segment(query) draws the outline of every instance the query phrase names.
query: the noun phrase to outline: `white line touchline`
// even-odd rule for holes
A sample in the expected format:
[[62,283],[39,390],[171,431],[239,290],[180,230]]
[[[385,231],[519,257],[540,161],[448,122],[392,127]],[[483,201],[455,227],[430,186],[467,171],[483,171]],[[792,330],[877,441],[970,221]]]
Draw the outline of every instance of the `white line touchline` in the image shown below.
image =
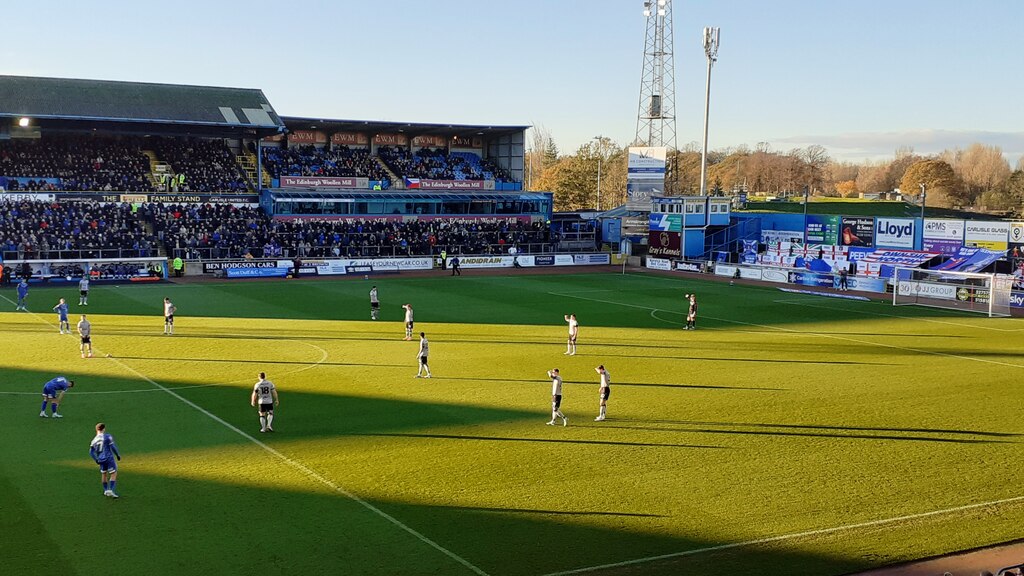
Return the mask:
[[[317,361],[297,369],[275,375],[275,380],[302,372],[317,367],[325,362],[329,356],[328,352],[321,347],[310,343],[293,340],[282,340],[288,342],[293,342],[311,347],[321,352],[321,358]],[[144,389],[112,390],[86,391],[76,391],[73,395],[101,395],[135,393],[162,392],[157,388],[146,388]],[[227,382],[166,387],[170,390],[186,390],[228,386],[246,382],[246,380],[239,379]],[[38,392],[0,391],[0,395],[38,395]],[[274,364],[274,361],[267,361],[268,364]]]
[[[1024,368],[1024,365],[946,353],[899,346],[816,332],[807,332],[775,326],[732,320],[705,315],[701,315],[702,318],[735,324],[763,328],[790,334],[828,338],[887,348],[913,352],[930,355],[953,358],[1017,368]],[[661,311],[682,314],[677,312],[668,311],[652,307],[572,295],[548,292],[553,295],[635,308],[648,310]],[[659,317],[654,319],[665,321]]]
[[829,528],[813,530],[726,544],[619,562],[546,574],[543,576],[566,576],[606,569],[622,567],[666,559],[697,555],[705,553],[808,537],[818,536],[837,532],[919,519],[946,514],[1016,502],[1024,501],[1024,496],[1003,499],[914,514],[891,518],[869,521]]
[[[345,496],[371,511],[472,571],[480,576],[489,576],[487,573],[465,559],[444,547],[375,506],[299,462],[292,459],[209,411],[157,382],[116,358],[105,358],[112,361],[180,401],[193,408],[216,422],[235,432],[310,478]],[[50,326],[53,324],[35,312],[28,312]],[[4,295],[0,295],[5,301],[15,303]]]

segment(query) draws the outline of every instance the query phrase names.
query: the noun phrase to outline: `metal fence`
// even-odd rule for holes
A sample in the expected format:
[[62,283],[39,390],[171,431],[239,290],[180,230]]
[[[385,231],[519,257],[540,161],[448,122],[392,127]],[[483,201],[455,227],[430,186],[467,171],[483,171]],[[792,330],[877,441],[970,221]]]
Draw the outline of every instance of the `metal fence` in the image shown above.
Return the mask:
[[92,259],[152,258],[158,256],[156,249],[83,249],[81,250],[32,250],[20,251],[14,250],[1,252],[3,261],[20,260],[65,260],[70,261]]
[[[287,248],[273,254],[265,253],[263,246],[236,249],[210,248],[177,248],[169,250],[169,258],[180,257],[187,260],[245,259],[247,253],[254,258],[376,258],[385,258],[439,256],[443,248],[451,255],[471,253],[475,255],[509,255],[510,244],[486,244],[481,250],[475,247],[472,251],[443,246],[433,246],[428,253],[414,247],[384,246],[339,247],[336,254],[333,247],[313,247],[308,250]],[[552,254],[560,250],[558,245],[553,243],[529,243],[514,245],[518,254]],[[575,252],[588,251],[597,251],[595,246],[588,250],[574,250]]]

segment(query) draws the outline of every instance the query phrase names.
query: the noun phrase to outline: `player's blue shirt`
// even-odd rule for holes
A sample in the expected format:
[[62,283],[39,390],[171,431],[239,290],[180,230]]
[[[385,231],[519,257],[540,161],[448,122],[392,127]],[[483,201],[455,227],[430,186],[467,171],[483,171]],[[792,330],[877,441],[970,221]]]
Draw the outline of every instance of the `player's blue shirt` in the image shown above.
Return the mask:
[[68,309],[68,305],[65,301],[65,303],[61,303],[57,305],[53,308],[59,315],[62,320],[67,320]]
[[98,433],[91,443],[90,448],[90,456],[98,463],[112,460],[116,457],[119,458],[119,453],[113,438],[111,434],[105,433]]
[[43,389],[44,393],[53,393],[65,391],[70,387],[68,381],[64,376],[59,376],[49,381],[45,384]]
[[29,286],[26,282],[25,284],[18,284],[17,289],[17,293],[19,298],[23,298],[27,296],[29,290]]

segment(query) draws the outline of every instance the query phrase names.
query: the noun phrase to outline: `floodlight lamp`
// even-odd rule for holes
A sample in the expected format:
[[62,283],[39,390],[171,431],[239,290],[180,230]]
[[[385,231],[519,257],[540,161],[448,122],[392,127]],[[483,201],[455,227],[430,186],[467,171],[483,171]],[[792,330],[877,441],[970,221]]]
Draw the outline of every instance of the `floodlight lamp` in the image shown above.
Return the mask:
[[30,119],[27,117],[23,117],[18,120],[18,125],[21,127],[28,127],[30,123]]
[[666,11],[662,8],[659,8],[658,11],[658,15],[660,16],[664,16],[666,15]]
[[643,11],[643,15],[646,17],[650,17],[651,15],[651,14],[650,10],[646,9]]
[[658,6],[660,7],[664,7],[666,4],[666,0],[658,0]]

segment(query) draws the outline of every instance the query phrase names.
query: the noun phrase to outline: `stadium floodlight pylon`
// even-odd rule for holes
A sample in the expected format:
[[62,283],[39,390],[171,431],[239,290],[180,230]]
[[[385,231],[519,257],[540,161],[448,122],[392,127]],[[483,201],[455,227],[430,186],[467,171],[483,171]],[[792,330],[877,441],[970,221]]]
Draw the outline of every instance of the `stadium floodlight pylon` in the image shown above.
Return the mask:
[[1013,285],[1013,276],[1001,274],[975,273],[895,267],[893,277],[893,306],[914,305],[981,313],[991,317],[1010,317],[1011,293]]
[[645,42],[636,134],[634,143],[639,146],[663,147],[676,151],[675,82],[672,13],[672,0],[645,0],[643,13],[646,19]]

